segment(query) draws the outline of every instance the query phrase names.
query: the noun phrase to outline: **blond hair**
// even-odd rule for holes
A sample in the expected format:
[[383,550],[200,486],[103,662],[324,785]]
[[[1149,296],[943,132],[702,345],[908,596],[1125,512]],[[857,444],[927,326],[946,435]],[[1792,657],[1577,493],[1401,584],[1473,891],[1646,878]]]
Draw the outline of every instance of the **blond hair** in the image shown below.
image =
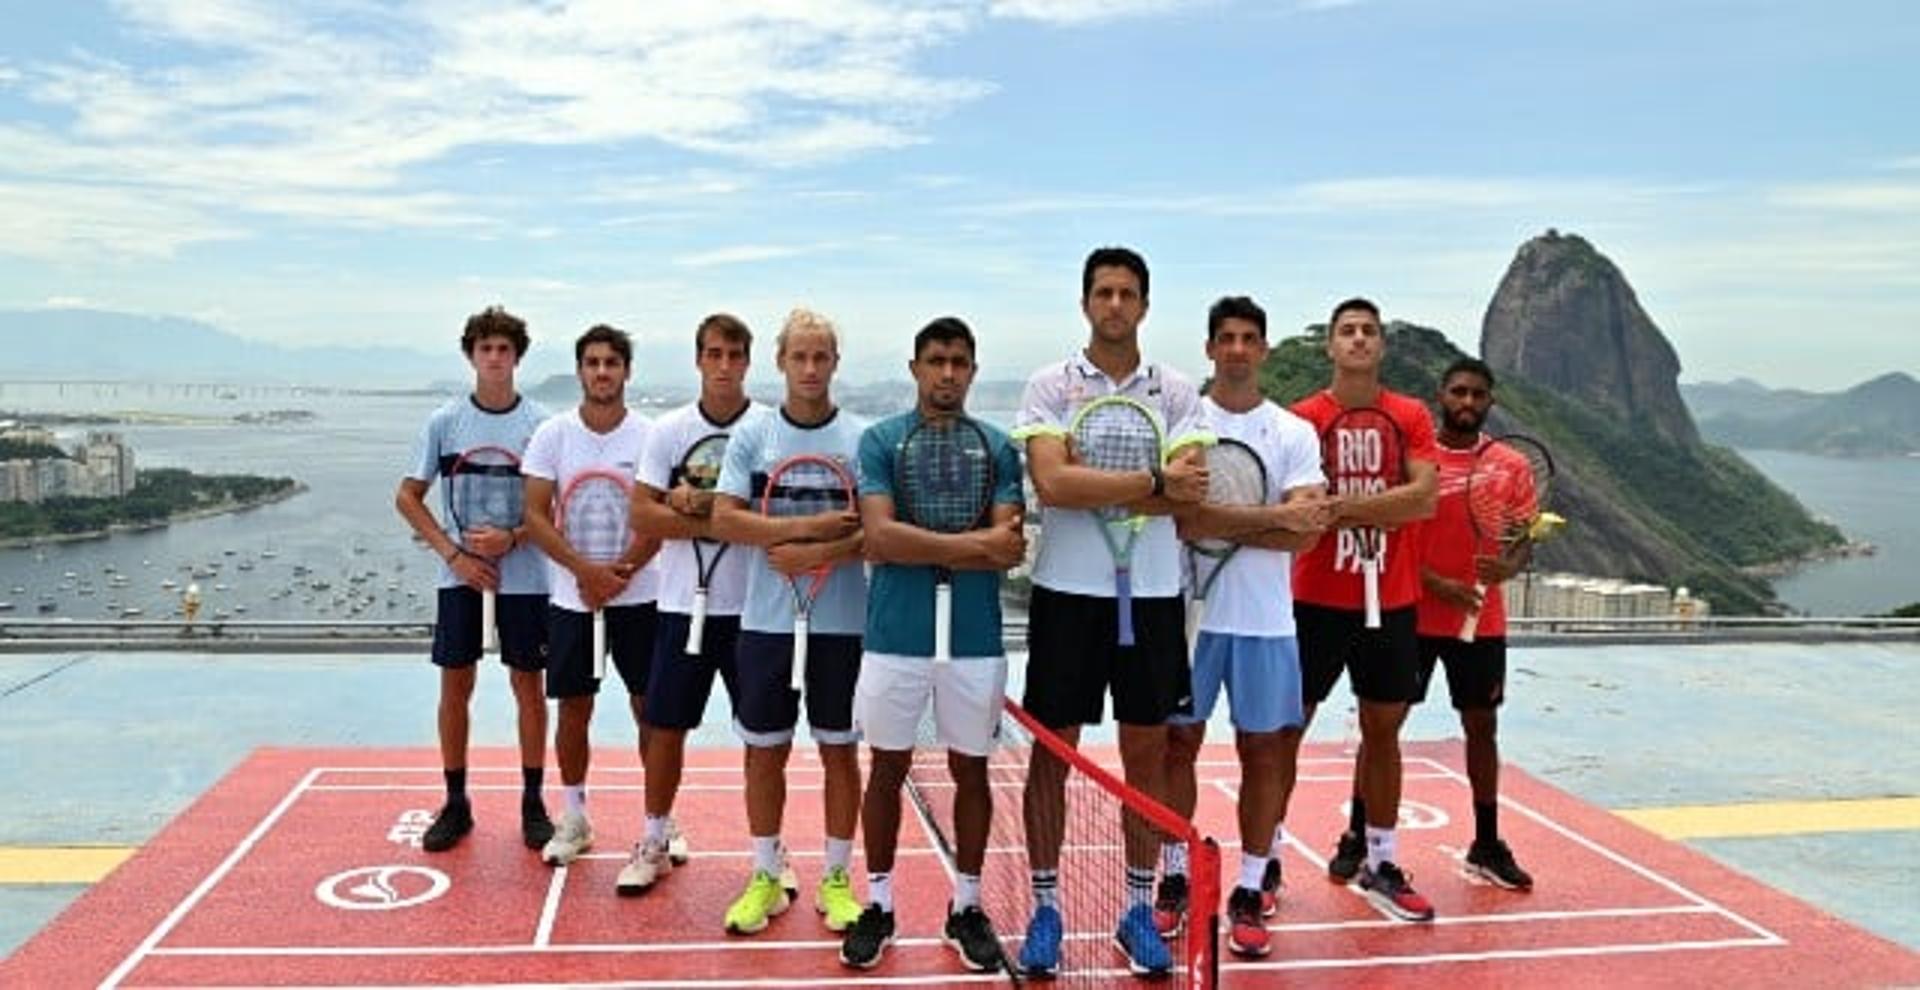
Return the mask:
[[833,352],[837,357],[838,351],[837,330],[833,321],[821,314],[803,307],[797,307],[790,312],[776,338],[777,354],[783,355],[792,336],[796,334],[823,332],[828,338]]

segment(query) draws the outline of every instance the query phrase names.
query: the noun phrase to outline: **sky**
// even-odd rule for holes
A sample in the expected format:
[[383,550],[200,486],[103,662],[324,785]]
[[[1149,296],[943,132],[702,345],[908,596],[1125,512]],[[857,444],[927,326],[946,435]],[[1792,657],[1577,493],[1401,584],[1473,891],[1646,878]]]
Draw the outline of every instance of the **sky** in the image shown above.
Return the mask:
[[[983,376],[1012,379],[1074,350],[1087,334],[1078,306],[1080,263],[1095,245],[1137,247],[1153,267],[1147,353],[1199,373],[1206,306],[1220,294],[1252,294],[1280,335],[1321,319],[1334,301],[1358,293],[1475,351],[1486,305],[1519,244],[1551,227],[1584,235],[1619,266],[1679,353],[1687,382],[1748,376],[1773,385],[1836,389],[1889,370],[1920,371],[1920,23],[1908,2],[1416,0],[791,0],[755,3],[151,0],[0,4],[0,308],[81,307],[193,317],[245,336],[292,344],[380,344],[446,350],[467,314],[496,302],[524,316],[550,357],[592,322],[612,322],[655,344],[686,341],[703,313],[731,310],[769,338],[791,306],[812,306],[840,323],[847,370],[859,377],[899,374],[912,332],[936,315],[962,315],[980,334]],[[689,377],[692,369],[646,366],[639,376]]]

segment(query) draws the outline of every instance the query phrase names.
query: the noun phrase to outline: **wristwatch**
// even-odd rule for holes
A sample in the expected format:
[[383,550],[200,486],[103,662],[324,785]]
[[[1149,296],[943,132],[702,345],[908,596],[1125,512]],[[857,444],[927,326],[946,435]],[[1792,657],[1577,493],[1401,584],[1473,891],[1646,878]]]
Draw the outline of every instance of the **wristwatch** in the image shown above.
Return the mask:
[[1159,497],[1165,495],[1165,475],[1160,466],[1156,464],[1149,467],[1152,484],[1151,497]]

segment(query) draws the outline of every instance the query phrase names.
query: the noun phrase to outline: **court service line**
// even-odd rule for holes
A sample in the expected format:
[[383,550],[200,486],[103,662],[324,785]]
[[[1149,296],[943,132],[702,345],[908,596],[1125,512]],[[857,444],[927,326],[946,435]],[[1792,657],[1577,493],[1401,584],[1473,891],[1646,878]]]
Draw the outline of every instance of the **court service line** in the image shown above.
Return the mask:
[[[601,943],[380,946],[258,946],[180,947],[157,948],[149,955],[198,958],[257,958],[276,957],[299,958],[394,958],[474,955],[479,956],[528,956],[632,954],[643,955],[670,953],[752,951],[838,951],[842,943],[837,939],[781,940],[736,939],[725,941],[693,941],[634,943]],[[936,937],[896,937],[893,946],[904,948],[929,948],[945,945]]]
[[[471,990],[630,990],[634,988],[658,988],[662,990],[706,990],[710,988],[755,987],[822,987],[843,988],[849,986],[850,976],[837,976],[821,978],[782,977],[746,980],[736,979],[712,980],[620,980],[615,982],[465,983],[460,985]],[[1008,978],[1002,973],[960,973],[892,977],[863,975],[854,978],[859,986],[913,986],[982,983],[1005,984]],[[364,990],[419,990],[420,984],[358,984]],[[340,990],[336,985],[275,985],[276,990]],[[172,990],[172,988],[133,986],[124,990]],[[1113,975],[1126,974],[1123,969]]]
[[1627,918],[1720,913],[1711,906],[1687,904],[1656,907],[1575,909],[1555,911],[1518,912],[1495,914],[1465,915],[1442,914],[1428,922],[1413,923],[1396,919],[1280,924],[1269,924],[1268,930],[1277,933],[1306,933],[1310,932],[1406,928],[1410,925],[1429,925],[1438,926],[1573,921],[1604,918]]
[[550,944],[559,906],[569,867],[562,865],[553,869],[536,928],[533,944],[537,947],[544,947]]
[[302,795],[304,791],[318,776],[318,769],[312,769],[307,772],[203,880],[181,901],[162,920],[100,984],[101,990],[113,990],[129,975],[143,957],[151,952],[186,916],[257,844]]

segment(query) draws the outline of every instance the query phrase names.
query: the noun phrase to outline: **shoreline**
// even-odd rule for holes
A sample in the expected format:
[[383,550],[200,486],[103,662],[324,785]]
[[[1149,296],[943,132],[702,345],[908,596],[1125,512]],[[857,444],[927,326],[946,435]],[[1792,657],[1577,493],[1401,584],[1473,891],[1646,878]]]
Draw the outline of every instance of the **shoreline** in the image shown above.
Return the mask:
[[162,520],[139,523],[113,523],[103,529],[74,533],[63,533],[0,538],[0,550],[17,549],[107,539],[117,534],[149,531],[196,520],[247,511],[293,498],[310,490],[304,482],[295,481],[293,485],[284,490],[254,499],[233,501],[172,513]]
[[1861,557],[1870,557],[1877,554],[1879,547],[1867,540],[1846,540],[1841,543],[1785,559],[1741,567],[1740,572],[1749,576],[1771,580],[1789,576],[1808,566]]

